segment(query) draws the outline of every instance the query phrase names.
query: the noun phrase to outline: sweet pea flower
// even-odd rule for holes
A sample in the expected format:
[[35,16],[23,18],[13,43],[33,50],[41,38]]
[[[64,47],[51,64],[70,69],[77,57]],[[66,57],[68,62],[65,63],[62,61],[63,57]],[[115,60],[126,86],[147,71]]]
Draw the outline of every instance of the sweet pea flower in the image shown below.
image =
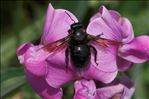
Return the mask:
[[125,79],[125,82],[123,81],[112,82],[111,84],[107,85],[105,86],[107,87],[96,88],[96,86],[93,80],[86,80],[84,79],[76,81],[74,85],[75,90],[75,94],[73,99],[131,99],[131,98],[133,94],[135,89],[134,88],[133,82],[131,81],[127,78],[123,78],[124,81]]
[[41,45],[35,46],[31,43],[25,43],[21,45],[17,50],[17,54],[21,64],[22,64],[26,67],[24,67],[26,76],[26,78],[32,87],[38,94],[42,99],[61,99],[62,95],[62,89],[58,88],[54,88],[48,85],[48,84],[45,79],[46,69],[46,64],[45,60],[48,55],[47,53],[42,50],[38,51],[37,50],[43,46]]
[[[94,61],[94,57],[92,55],[91,58],[90,63],[88,67],[82,70],[79,70],[75,68],[71,65],[71,62],[69,62],[68,68],[66,68],[65,57],[65,49],[55,53],[48,56],[47,61],[47,69],[46,80],[49,85],[55,88],[60,88],[65,84],[73,80],[82,79],[80,78],[90,79],[94,79],[105,83],[109,83],[110,82],[116,77],[117,73],[116,56],[116,48],[112,46],[109,46],[109,48],[103,48],[98,45],[91,43],[96,49],[97,51],[97,59],[98,67]],[[69,11],[62,9],[54,9],[50,3],[49,5],[46,16],[45,21],[43,34],[41,38],[41,43],[43,46],[50,43],[65,37],[69,35],[68,31],[70,28],[71,24],[72,24],[75,22],[73,21],[78,22],[77,18],[71,13]],[[94,35],[94,33],[91,34]]]
[[[43,47],[50,43],[58,40],[67,36],[71,25],[75,22],[78,22],[77,18],[70,12],[66,10],[62,9],[54,9],[51,4],[49,4],[46,15],[44,25],[43,33],[42,35],[40,44],[35,46],[31,43],[26,43],[21,45],[17,50],[17,54],[18,58],[20,61],[20,63],[24,65],[26,77],[28,81],[34,90],[44,99],[61,99],[62,95],[62,91],[61,87],[65,84],[73,80],[77,80],[82,78],[87,79],[94,79],[100,81],[104,83],[110,83],[116,76],[118,71],[116,61],[116,48],[112,46],[109,46],[109,48],[103,48],[95,44],[91,44],[96,48],[98,55],[97,53],[98,58],[97,56],[98,67],[94,61],[94,58],[91,54],[91,58],[89,66],[87,68],[80,70],[76,69],[72,66],[70,62],[68,67],[66,70],[65,57],[65,49],[58,52],[53,53],[53,52],[49,53],[41,48]],[[91,34],[96,36],[94,32]]]
[[107,39],[109,39],[114,40],[120,43],[118,49],[117,59],[117,63],[119,71],[124,71],[128,69],[132,66],[132,63],[142,63],[148,60],[149,60],[149,36],[145,35],[141,36],[135,38],[132,26],[130,22],[126,17],[122,17],[117,11],[112,10],[108,10],[103,6],[102,5],[99,9],[98,13],[94,15],[91,19],[87,29],[88,34],[89,33],[96,33],[97,36],[97,33],[103,33],[104,35],[100,36]]

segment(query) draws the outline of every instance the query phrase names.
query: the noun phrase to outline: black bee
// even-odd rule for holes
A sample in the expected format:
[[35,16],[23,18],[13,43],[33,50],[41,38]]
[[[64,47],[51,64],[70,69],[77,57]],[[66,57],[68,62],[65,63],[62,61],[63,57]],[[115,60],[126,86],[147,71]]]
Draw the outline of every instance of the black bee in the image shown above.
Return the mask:
[[108,47],[109,44],[116,44],[116,42],[111,40],[106,39],[99,37],[103,34],[95,36],[86,33],[86,32],[82,24],[78,22],[79,23],[74,23],[71,25],[71,29],[68,30],[68,36],[63,38],[59,40],[46,45],[43,49],[50,52],[57,52],[55,51],[60,50],[66,48],[65,53],[65,57],[66,67],[68,67],[69,58],[69,54],[70,56],[72,65],[76,67],[77,68],[83,68],[87,66],[90,61],[91,55],[91,51],[93,52],[94,58],[95,63],[98,64],[96,61],[97,57],[97,52],[95,47],[91,45],[89,45],[89,42],[94,41],[100,46],[106,48],[104,47]]

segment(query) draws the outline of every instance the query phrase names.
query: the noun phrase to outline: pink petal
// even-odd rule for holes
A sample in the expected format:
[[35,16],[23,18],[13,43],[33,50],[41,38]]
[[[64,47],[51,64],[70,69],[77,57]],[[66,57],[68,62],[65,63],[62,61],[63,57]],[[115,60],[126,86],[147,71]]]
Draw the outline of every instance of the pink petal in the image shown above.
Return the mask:
[[27,49],[33,46],[33,44],[29,42],[27,43],[25,43],[18,47],[17,52],[18,57],[20,55],[22,55],[27,51],[25,50],[29,50]]
[[101,37],[108,39],[110,39],[118,41],[125,43],[127,43],[131,41],[134,37],[134,34],[133,29],[131,23],[127,18],[123,17],[121,17],[121,15],[116,11],[112,10],[108,10],[103,6],[101,6],[98,13],[97,13],[91,18],[90,23],[87,29],[87,32],[93,34],[97,35],[101,33],[105,34],[102,36]]
[[122,92],[124,87],[122,84],[117,84],[119,85],[107,86],[109,87],[98,88],[97,91],[97,95],[99,98],[100,99],[108,99],[113,97],[113,96]]
[[[68,35],[68,30],[70,29],[70,25],[75,22],[78,22],[77,18],[70,12],[66,10],[62,9],[57,9],[55,10],[50,3],[47,10],[47,13],[45,18],[44,29],[43,34],[41,39],[41,43],[44,44],[50,43],[64,37]],[[66,14],[68,13],[69,15]],[[70,14],[70,18],[69,16]]]
[[30,43],[25,43],[18,47],[17,51],[17,55],[20,62],[22,65],[24,62],[24,55],[29,48],[33,46],[33,44],[29,42]]
[[101,6],[99,10],[99,12],[101,15],[101,17],[104,21],[112,30],[115,34],[115,36],[116,34],[119,40],[122,39],[122,34],[120,34],[124,32],[121,27],[118,23],[112,16],[108,10],[103,6]]
[[96,87],[94,81],[90,80],[90,81],[83,79],[82,80],[76,81],[74,85],[75,91],[74,99],[94,99],[94,98],[96,94]]
[[[110,15],[118,22],[119,18],[121,17],[120,13],[114,10],[109,10]],[[90,21],[93,21],[94,19],[102,17],[101,13],[99,12],[98,12],[92,17],[91,17]]]
[[102,48],[96,45],[96,46],[94,44],[95,49],[96,47],[97,52],[97,59],[98,67],[94,61],[94,58],[92,54],[91,59],[91,64],[90,68],[86,71],[84,76],[86,77],[84,78],[91,79],[95,79],[105,83],[108,83],[112,81],[116,76],[118,71],[116,61],[116,49],[112,47],[106,48]]
[[126,18],[125,17],[121,17],[119,20],[119,24],[120,24],[122,28],[125,32],[122,32],[123,38],[122,42],[124,43],[128,43],[129,42],[134,38],[134,34],[132,25],[130,21]]
[[119,50],[119,55],[123,58],[131,62],[137,63],[141,63],[146,61],[149,60],[149,36],[140,36],[134,39],[129,43],[122,46]]
[[118,82],[120,83],[113,85],[111,85],[106,87],[100,88],[97,89],[97,95],[99,99],[116,99],[114,98],[119,99],[131,99],[131,98],[133,94],[135,89],[134,86],[133,82],[130,80],[129,80],[126,76],[121,78],[122,80]]
[[110,15],[118,22],[119,21],[119,17],[120,19],[121,17],[120,13],[114,10],[109,10]]
[[123,99],[131,99],[132,96],[135,90],[134,83],[133,81],[129,79],[126,75],[122,75],[121,80],[120,78],[120,83],[124,85],[124,89],[121,97]]
[[21,65],[22,63],[25,67],[25,69],[26,77],[28,81],[31,85],[34,90],[40,95],[42,99],[61,99],[62,95],[62,91],[60,89],[56,89],[49,86],[45,80],[44,76],[46,72],[46,63],[45,58],[46,58],[48,54],[42,50],[36,51],[41,47],[42,47],[41,45],[37,46],[32,45],[34,44],[28,43],[26,43],[22,45],[17,49],[17,54],[20,59]]
[[85,88],[86,90],[86,88],[90,90],[88,91],[95,92],[96,90],[96,86],[93,80],[80,79],[82,80],[77,80],[74,85],[75,89],[75,92],[79,91],[79,89]]
[[117,55],[117,60],[118,70],[121,71],[125,71],[132,67],[133,63],[122,58],[118,56]]
[[126,87],[124,87],[124,89],[123,93],[124,93],[122,97],[122,99],[133,99],[131,98],[135,90],[135,88],[132,88],[130,89]]
[[24,56],[25,62],[24,64],[26,69],[32,73],[37,76],[45,76],[47,67],[46,68],[47,62],[45,61],[49,54],[50,53],[43,51],[45,50],[39,50],[39,51],[37,50],[41,47],[39,46],[36,46],[29,48],[25,54]]
[[63,93],[61,89],[57,89],[52,87],[47,84],[47,82],[46,82],[44,77],[39,77],[34,75],[27,70],[24,71],[26,71],[25,74],[26,72],[26,77],[29,83],[32,87],[36,93],[38,93],[39,96],[43,99],[62,99],[62,95]]
[[90,21],[94,21],[93,20],[101,17],[101,14],[98,12],[90,18]]
[[32,45],[34,44],[28,43],[24,43],[26,44],[21,45],[21,47],[19,47],[17,51],[18,57],[23,65],[25,66],[25,70],[26,69],[33,74],[37,76],[44,76],[46,73],[46,61],[45,61],[49,54],[50,53],[48,53],[43,50],[37,50],[42,47],[42,45],[36,46]]
[[63,85],[72,80],[76,79],[75,71],[71,68],[71,65],[67,65],[70,67],[66,68],[65,59],[64,51],[61,52],[52,54],[53,55],[50,55],[47,61],[48,63],[48,69],[46,79],[49,85],[55,88],[59,88]]
[[91,34],[92,35],[98,35],[103,33],[105,35],[100,36],[107,39],[109,39],[119,41],[121,41],[122,38],[117,34],[119,33],[114,32],[105,22],[102,18],[97,18],[95,19],[89,23],[88,27],[87,28],[87,33]]

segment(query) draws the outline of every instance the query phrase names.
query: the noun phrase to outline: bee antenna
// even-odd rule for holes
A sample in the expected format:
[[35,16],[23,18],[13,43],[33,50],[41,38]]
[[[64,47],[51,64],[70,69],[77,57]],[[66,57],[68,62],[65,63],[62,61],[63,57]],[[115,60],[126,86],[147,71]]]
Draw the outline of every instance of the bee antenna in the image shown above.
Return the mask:
[[74,19],[72,19],[72,18],[68,13],[66,10],[65,12],[74,23],[75,23]]

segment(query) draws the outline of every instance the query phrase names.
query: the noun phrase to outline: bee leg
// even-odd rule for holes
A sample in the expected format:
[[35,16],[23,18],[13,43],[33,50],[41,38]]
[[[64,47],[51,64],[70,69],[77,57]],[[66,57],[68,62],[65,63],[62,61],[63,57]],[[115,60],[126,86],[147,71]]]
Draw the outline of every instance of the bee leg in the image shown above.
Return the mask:
[[66,72],[67,72],[69,61],[69,51],[68,47],[65,51],[65,58],[66,68]]
[[103,32],[102,33],[97,35],[97,37],[99,37],[103,35],[104,35]]
[[97,65],[99,64],[96,62],[97,60],[97,51],[95,47],[91,45],[88,46],[93,49],[94,56],[94,60],[96,64]]

